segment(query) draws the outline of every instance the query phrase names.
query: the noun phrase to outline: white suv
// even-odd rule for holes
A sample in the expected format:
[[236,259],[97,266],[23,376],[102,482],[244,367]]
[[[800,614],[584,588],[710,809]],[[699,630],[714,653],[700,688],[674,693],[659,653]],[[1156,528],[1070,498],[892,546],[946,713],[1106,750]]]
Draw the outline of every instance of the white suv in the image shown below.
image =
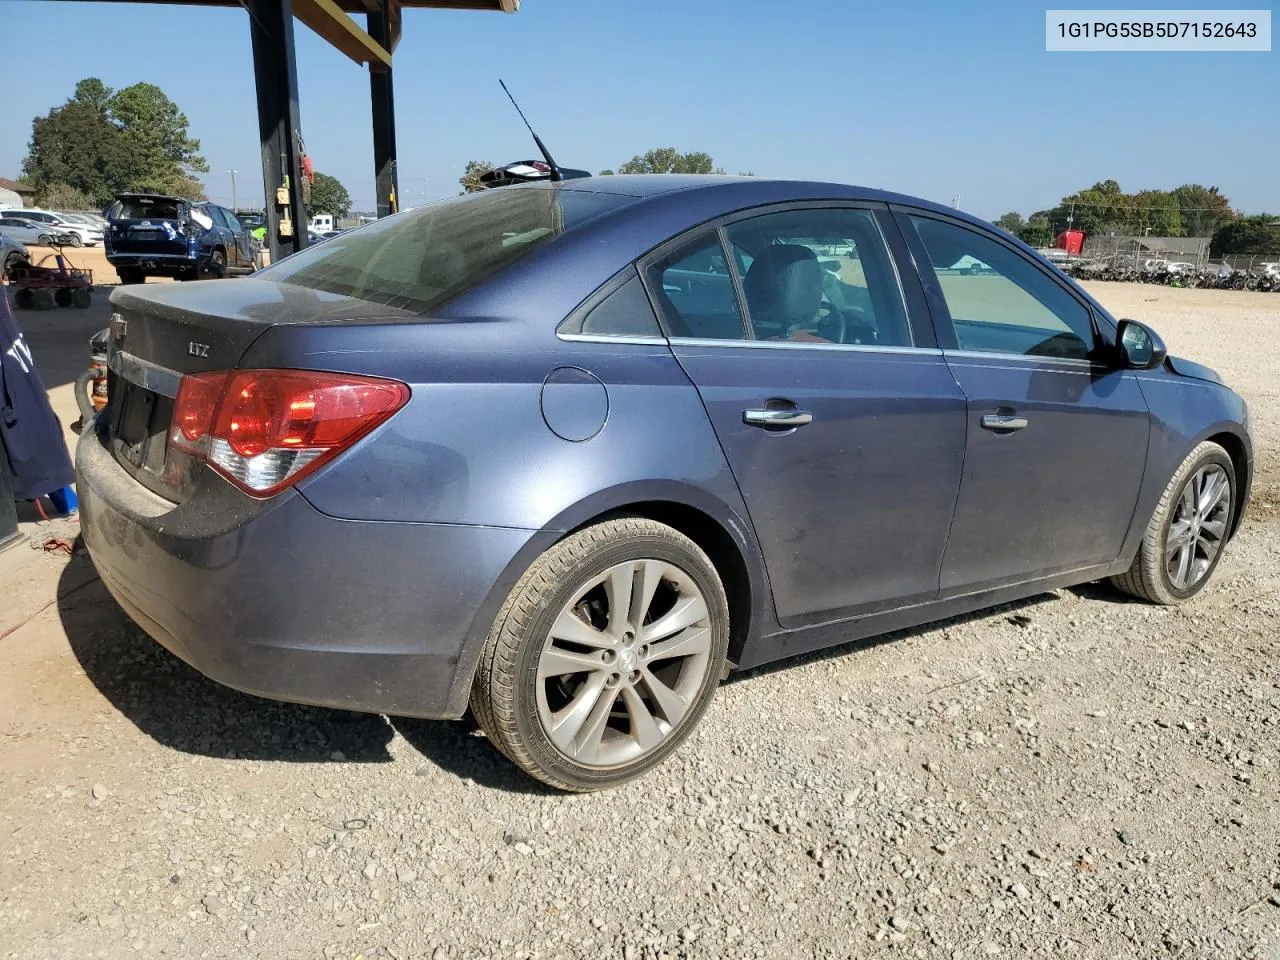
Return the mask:
[[22,209],[20,210],[0,210],[0,217],[14,217],[46,223],[57,227],[58,232],[72,236],[72,246],[92,246],[103,242],[103,231],[101,227],[71,220],[63,215],[38,209]]

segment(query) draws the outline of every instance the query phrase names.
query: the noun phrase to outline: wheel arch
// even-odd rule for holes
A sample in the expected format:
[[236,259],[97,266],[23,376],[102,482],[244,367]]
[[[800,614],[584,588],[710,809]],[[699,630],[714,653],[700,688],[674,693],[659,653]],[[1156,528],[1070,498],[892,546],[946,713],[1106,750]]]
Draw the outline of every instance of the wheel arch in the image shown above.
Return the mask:
[[1238,529],[1246,508],[1251,484],[1251,450],[1247,439],[1232,429],[1221,429],[1200,439],[1216,443],[1225,449],[1232,462],[1236,493],[1228,538],[1233,537]]
[[752,637],[760,633],[772,609],[770,587],[753,530],[737,510],[699,487],[677,482],[637,481],[597,493],[565,509],[532,536],[508,564],[477,611],[457,665],[449,696],[449,715],[461,716],[466,710],[469,693],[480,656],[494,620],[511,590],[536,558],[560,540],[589,525],[619,514],[634,514],[666,524],[692,539],[710,558],[722,580],[730,608],[730,663],[737,663]]

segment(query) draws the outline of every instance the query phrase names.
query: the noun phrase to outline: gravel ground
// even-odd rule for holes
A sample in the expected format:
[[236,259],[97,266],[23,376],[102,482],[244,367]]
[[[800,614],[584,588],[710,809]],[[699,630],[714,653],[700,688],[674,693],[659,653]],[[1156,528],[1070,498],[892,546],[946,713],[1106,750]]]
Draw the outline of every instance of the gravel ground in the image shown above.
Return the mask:
[[733,678],[674,762],[614,793],[572,797],[544,792],[505,763],[470,726],[353,715],[256,700],[213,685],[145,639],[104,595],[86,558],[39,557],[21,571],[15,603],[0,607],[0,635],[59,593],[62,599],[0,641],[0,957],[183,957],[470,958],[971,957],[1002,956],[1280,958],[1280,799],[1275,782],[1280,728],[1280,460],[1280,376],[1267,352],[1280,322],[1280,297],[1106,284],[1094,291],[1120,314],[1154,322],[1174,350],[1217,366],[1251,403],[1260,451],[1254,510],[1205,596],[1177,610],[1134,603],[1094,584]]

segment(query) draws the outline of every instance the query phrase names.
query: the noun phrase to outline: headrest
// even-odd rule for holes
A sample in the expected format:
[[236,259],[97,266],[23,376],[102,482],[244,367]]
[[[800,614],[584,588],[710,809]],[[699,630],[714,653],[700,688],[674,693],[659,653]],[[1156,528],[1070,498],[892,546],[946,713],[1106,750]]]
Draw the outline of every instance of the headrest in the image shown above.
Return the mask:
[[743,287],[749,309],[754,316],[776,322],[793,323],[809,321],[816,315],[823,295],[821,269],[815,253],[807,246],[792,244],[767,246],[752,262],[743,281]]

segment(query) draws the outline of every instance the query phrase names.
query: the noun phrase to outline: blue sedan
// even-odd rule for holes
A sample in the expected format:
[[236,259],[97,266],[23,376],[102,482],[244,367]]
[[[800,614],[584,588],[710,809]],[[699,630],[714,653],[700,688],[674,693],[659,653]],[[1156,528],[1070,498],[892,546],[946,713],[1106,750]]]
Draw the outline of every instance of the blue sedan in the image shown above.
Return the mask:
[[336,237],[239,282],[125,287],[113,293],[110,403],[78,443],[83,535],[105,584],[152,637],[216,681],[263,696],[350,709],[438,718],[473,714],[495,746],[532,775],[563,790],[594,790],[634,778],[673,752],[705,711],[726,672],[1099,578],[1151,603],[1182,603],[1205,589],[1247,506],[1254,459],[1246,405],[1211,369],[1169,355],[1153,329],[1110,314],[1038,254],[985,222],[918,199],[847,186],[750,178],[615,176],[506,187],[402,213]]

